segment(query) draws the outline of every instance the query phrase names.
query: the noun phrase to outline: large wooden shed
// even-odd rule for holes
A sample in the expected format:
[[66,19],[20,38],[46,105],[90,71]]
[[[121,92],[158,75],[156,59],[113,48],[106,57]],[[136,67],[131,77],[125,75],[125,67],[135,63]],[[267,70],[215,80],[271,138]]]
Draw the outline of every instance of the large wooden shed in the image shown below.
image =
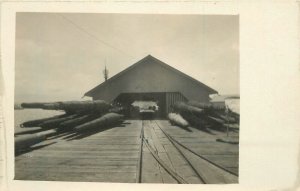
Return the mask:
[[150,55],[149,55],[97,86],[83,95],[91,97],[95,100],[105,100],[109,102],[117,102],[125,105],[129,105],[133,102],[139,100],[147,100],[156,101],[160,107],[159,113],[163,116],[170,112],[171,108],[170,106],[177,101],[182,101],[193,100],[203,102],[209,102],[209,94],[217,94],[217,91],[189,76],[159,60]]

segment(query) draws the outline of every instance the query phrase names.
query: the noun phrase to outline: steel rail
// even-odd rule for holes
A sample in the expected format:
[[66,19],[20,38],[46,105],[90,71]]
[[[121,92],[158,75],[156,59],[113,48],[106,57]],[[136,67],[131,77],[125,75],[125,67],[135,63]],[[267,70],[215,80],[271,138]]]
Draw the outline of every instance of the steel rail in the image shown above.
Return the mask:
[[144,123],[142,120],[142,126],[140,135],[141,143],[140,141],[139,157],[137,167],[138,172],[137,170],[137,172],[136,183],[141,183],[142,167],[143,150],[143,146],[144,134]]
[[195,173],[202,182],[204,184],[206,184],[206,181],[204,179],[198,172],[195,168],[193,164],[190,161],[178,147],[169,136],[169,135],[164,132],[157,123],[158,122],[154,121],[156,124],[161,130],[172,144],[181,155],[186,161],[190,166]]
[[217,167],[235,176],[238,176],[238,174],[230,171],[223,167],[217,164],[203,156],[197,153],[191,149],[187,147],[174,138],[163,130],[157,122],[155,120],[155,122],[160,129],[166,136],[170,141],[171,139],[171,142],[176,142],[176,143],[192,153],[204,160]]
[[152,155],[160,165],[162,167],[176,180],[179,184],[188,184],[188,182],[186,181],[181,177],[166,164],[163,162],[155,152],[155,151],[149,144],[147,140],[148,139],[144,139],[145,144],[149,150]]

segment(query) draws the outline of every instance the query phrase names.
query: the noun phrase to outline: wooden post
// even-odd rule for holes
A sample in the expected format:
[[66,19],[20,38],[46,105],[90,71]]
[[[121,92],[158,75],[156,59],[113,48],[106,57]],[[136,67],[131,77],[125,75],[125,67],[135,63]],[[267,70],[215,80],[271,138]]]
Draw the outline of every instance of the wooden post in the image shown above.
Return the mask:
[[226,110],[225,108],[226,116],[226,121],[227,125],[226,123],[227,135],[227,139],[229,136],[229,121],[228,117],[229,109],[227,105],[225,103]]

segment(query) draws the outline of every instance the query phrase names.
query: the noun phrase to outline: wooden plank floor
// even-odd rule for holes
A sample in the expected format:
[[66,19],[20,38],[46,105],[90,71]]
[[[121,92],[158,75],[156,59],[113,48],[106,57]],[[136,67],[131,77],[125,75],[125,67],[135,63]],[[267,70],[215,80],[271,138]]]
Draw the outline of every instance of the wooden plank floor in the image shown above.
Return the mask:
[[138,158],[140,139],[139,139],[142,121],[134,120],[130,120],[119,126],[101,131],[91,135],[66,135],[58,138],[54,137],[46,142],[35,147],[53,143],[53,144],[16,157],[15,170],[15,179],[24,180],[44,180],[67,181],[80,181],[113,182],[119,182],[134,183],[136,179],[136,167]]
[[[238,174],[239,158],[239,148],[238,144],[232,144],[220,142],[216,141],[216,139],[226,137],[226,133],[224,132],[212,130],[209,132],[202,131],[196,128],[190,127],[186,129],[180,128],[176,126],[172,126],[168,121],[161,120],[156,122],[160,127],[177,140],[184,145],[199,154],[230,171]],[[231,137],[238,137],[238,132],[230,132],[229,135]],[[162,137],[164,137],[163,133],[157,128],[157,132],[160,133]]]
[[[209,133],[190,127],[186,129],[171,125],[167,120],[126,120],[123,124],[116,127],[104,129],[96,133],[88,134],[71,134],[67,133],[60,136],[53,137],[42,143],[34,146],[33,150],[15,157],[15,179],[22,180],[53,180],[57,181],[114,182],[134,183],[137,179],[138,164],[140,147],[140,134],[142,126],[144,126],[144,134],[146,140],[162,161],[188,183],[203,183],[197,175],[198,172],[207,183],[237,183],[237,178],[209,164],[187,150],[177,145],[180,150],[179,152],[163,133],[160,128],[184,145],[221,166],[238,174],[238,145],[229,144],[215,141],[217,138],[226,136],[225,132],[213,131]],[[144,143],[143,148],[141,183],[178,183],[155,159]],[[184,159],[180,152],[187,156],[190,162],[195,168],[191,168],[190,164]],[[238,133],[230,132],[230,136],[234,136],[238,138]]]

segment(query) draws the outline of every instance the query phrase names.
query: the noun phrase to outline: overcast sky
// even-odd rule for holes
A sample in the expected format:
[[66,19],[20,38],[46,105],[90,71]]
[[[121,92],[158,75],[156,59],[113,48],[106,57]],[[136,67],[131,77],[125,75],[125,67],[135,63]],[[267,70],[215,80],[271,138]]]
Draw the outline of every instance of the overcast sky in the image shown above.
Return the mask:
[[118,14],[88,14],[67,13],[63,14],[49,13],[18,13],[16,23],[16,67],[15,96],[16,102],[32,101],[80,100],[84,93],[104,81],[102,72],[106,61],[110,77],[150,54],[171,66],[210,86],[221,94],[234,94],[239,93],[239,26],[238,16],[169,15]]

